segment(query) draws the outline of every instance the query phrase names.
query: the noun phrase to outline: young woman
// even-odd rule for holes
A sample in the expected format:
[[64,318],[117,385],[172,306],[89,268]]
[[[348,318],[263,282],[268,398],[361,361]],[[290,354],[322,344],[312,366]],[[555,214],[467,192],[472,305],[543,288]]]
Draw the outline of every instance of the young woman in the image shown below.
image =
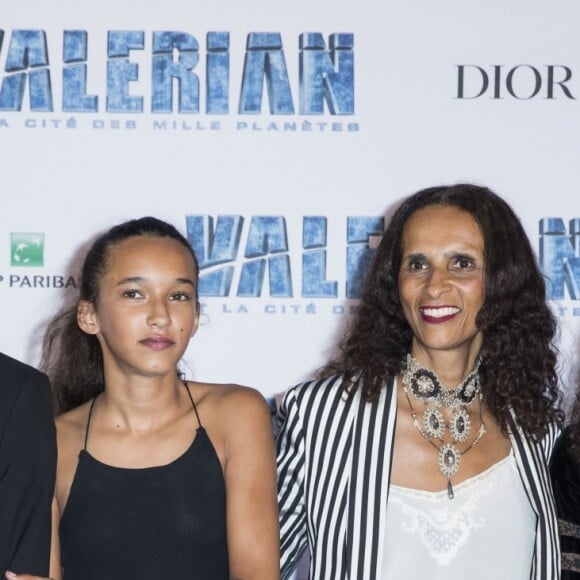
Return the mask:
[[377,250],[356,318],[342,345],[341,355],[322,370],[320,378],[289,389],[282,404],[278,448],[282,578],[288,578],[305,548],[310,547],[310,580],[461,579],[556,580],[559,576],[560,563],[556,516],[547,463],[561,420],[554,344],[555,320],[546,303],[544,281],[523,228],[508,204],[488,189],[468,184],[427,188],[407,198],[395,212]]
[[148,217],[119,224],[95,241],[83,264],[78,305],[55,318],[46,335],[43,366],[51,377],[57,405],[58,464],[55,499],[51,577],[56,580],[193,578],[200,580],[238,579],[276,580],[279,576],[278,522],[275,489],[275,457],[270,412],[262,396],[253,389],[231,384],[211,384],[184,380],[176,368],[199,324],[199,305],[197,299],[198,265],[189,243],[173,226],[157,219]]

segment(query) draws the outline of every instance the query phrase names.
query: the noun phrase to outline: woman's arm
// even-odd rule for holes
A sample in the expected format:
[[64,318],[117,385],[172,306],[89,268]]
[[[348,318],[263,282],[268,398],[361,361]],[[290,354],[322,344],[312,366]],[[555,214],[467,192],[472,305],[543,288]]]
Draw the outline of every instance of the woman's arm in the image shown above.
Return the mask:
[[224,441],[225,447],[225,477],[227,500],[227,538],[231,580],[279,580],[279,539],[274,440],[270,410],[261,394],[252,389],[235,389],[228,397],[223,418],[227,425]]

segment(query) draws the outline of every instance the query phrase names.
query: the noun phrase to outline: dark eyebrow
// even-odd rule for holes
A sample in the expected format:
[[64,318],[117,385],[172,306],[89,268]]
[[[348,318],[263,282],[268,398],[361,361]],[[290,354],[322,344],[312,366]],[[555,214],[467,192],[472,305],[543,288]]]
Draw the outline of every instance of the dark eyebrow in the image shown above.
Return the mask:
[[[117,283],[117,286],[121,286],[126,284],[135,283],[139,284],[145,282],[147,278],[139,276],[133,277],[128,277],[121,280]],[[191,279],[187,278],[182,278],[180,277],[175,279],[175,282],[182,284],[186,284],[191,286],[195,289],[195,283]]]
[[191,279],[187,278],[177,278],[176,281],[177,282],[181,284],[185,284],[190,285],[194,288],[195,288],[195,284]]
[[473,252],[467,251],[454,251],[449,254],[450,259],[451,258],[468,258],[474,260],[476,259],[475,255]]
[[407,255],[403,255],[402,258],[403,261],[414,259],[425,259],[425,255],[421,253],[414,253]]
[[121,280],[117,283],[117,286],[119,286],[131,283],[141,283],[146,279],[143,277],[135,276],[137,277],[128,277]]

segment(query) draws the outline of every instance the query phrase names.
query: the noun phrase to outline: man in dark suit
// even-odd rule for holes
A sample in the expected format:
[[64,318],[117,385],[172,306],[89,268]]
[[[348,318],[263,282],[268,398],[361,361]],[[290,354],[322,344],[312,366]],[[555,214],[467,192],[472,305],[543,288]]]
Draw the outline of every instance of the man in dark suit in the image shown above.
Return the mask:
[[57,455],[55,429],[52,410],[50,385],[47,376],[27,365],[0,353],[0,578],[4,578],[6,570],[48,576],[50,552],[51,518],[51,503],[54,491]]

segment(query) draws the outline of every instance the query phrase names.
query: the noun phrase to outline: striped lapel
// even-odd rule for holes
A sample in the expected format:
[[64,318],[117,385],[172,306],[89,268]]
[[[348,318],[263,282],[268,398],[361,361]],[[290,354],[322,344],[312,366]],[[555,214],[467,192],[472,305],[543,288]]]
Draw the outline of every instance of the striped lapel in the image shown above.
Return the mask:
[[511,414],[509,418],[510,436],[512,446],[522,481],[531,506],[537,516],[536,536],[531,578],[535,580],[554,580],[560,578],[560,551],[556,517],[552,490],[547,467],[547,462],[541,444],[535,442],[526,436],[517,425]]
[[367,403],[361,397],[359,388],[352,403],[356,410],[353,428],[353,456],[351,477],[349,485],[347,542],[346,549],[348,576],[351,580],[374,580],[380,576],[388,491],[396,417],[396,390],[392,379],[381,393],[377,403]]

